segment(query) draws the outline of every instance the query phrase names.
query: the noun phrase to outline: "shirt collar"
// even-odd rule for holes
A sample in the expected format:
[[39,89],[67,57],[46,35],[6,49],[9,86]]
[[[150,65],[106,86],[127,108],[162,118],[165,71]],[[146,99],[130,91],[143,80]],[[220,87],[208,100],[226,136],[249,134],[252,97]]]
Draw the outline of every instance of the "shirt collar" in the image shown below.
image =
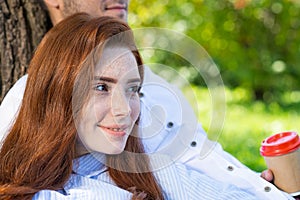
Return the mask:
[[105,165],[106,158],[104,154],[92,152],[92,153],[87,154],[82,156],[78,158],[73,160],[73,172],[78,175],[89,177],[92,177],[98,175],[102,173],[107,169]]
[[104,154],[96,153],[93,152],[82,156],[73,160],[73,173],[70,178],[68,182],[64,185],[63,189],[59,191],[61,193],[66,195],[70,195],[70,191],[73,187],[80,186],[81,183],[82,185],[82,180],[84,177],[92,179],[97,179],[98,176],[103,173],[107,170],[107,168],[104,163],[105,163],[106,158]]

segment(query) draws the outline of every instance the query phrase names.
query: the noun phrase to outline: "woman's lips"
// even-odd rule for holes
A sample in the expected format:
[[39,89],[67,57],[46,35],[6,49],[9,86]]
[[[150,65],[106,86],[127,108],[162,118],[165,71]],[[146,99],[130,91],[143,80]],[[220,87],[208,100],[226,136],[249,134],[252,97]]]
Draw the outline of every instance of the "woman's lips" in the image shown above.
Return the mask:
[[106,132],[112,135],[121,137],[122,136],[126,135],[126,131],[127,127],[121,128],[110,127],[98,126]]

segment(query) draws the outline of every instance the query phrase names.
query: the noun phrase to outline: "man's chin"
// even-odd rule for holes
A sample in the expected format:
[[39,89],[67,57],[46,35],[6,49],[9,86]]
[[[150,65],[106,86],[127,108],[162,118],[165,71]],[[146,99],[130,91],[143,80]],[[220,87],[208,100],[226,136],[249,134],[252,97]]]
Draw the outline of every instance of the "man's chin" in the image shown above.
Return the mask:
[[127,16],[128,16],[127,12],[123,11],[108,11],[105,13],[107,17],[108,16],[109,16],[117,18],[126,22],[127,22]]

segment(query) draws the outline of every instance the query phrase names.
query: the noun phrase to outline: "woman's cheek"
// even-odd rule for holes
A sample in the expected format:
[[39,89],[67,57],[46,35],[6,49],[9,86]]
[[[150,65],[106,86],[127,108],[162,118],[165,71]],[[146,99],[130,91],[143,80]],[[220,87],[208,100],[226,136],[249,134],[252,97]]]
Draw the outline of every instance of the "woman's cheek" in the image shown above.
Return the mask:
[[132,112],[131,113],[131,118],[135,121],[136,121],[139,115],[140,111],[140,102],[139,98],[134,98],[136,99],[131,99],[131,103],[130,104]]

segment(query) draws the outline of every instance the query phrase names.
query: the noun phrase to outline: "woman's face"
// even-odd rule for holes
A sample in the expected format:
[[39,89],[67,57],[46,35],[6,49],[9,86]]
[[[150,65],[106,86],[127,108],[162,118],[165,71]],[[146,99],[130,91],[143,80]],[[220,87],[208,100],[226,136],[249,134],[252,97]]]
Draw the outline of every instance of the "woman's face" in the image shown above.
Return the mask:
[[119,154],[124,150],[128,137],[132,130],[140,112],[140,105],[138,92],[141,84],[141,80],[135,58],[131,51],[125,48],[121,48],[111,47],[104,50],[100,60],[95,69],[94,78],[90,87],[90,97],[84,107],[82,113],[82,117],[77,126],[77,130],[81,141],[78,150],[83,148],[89,151],[94,151],[107,154]]

